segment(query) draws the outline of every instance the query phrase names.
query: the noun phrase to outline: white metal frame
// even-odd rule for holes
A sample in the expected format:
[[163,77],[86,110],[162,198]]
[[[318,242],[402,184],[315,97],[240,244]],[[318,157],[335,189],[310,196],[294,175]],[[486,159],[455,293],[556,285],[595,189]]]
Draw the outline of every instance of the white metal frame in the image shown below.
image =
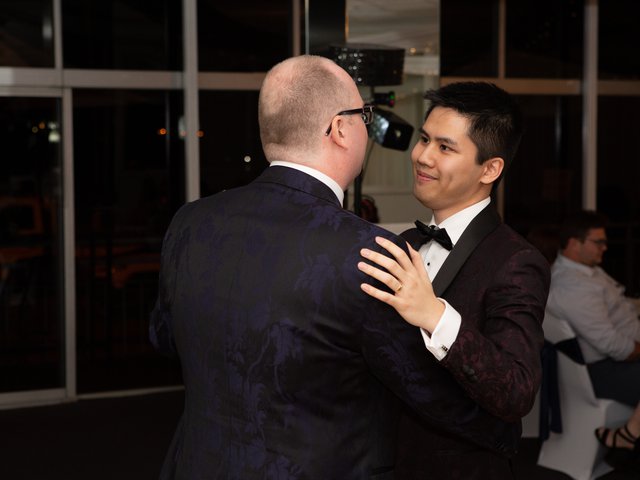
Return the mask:
[[[199,128],[198,97],[199,90],[239,90],[254,91],[259,90],[265,74],[261,72],[253,73],[224,72],[218,73],[198,73],[197,32],[197,0],[183,0],[183,45],[184,71],[132,71],[62,69],[61,0],[53,0],[54,41],[54,68],[14,68],[0,67],[0,96],[45,97],[59,98],[62,102],[63,141],[62,148],[63,171],[64,301],[64,320],[65,388],[48,389],[0,394],[0,409],[56,403],[88,398],[131,395],[174,390],[182,387],[164,387],[78,395],[76,387],[76,317],[75,254],[73,119],[73,106],[72,93],[74,88],[145,89],[180,90],[184,91],[184,106],[186,134],[185,141],[185,191],[186,201],[200,197],[199,146],[197,132]],[[292,0],[294,20],[301,17],[302,0]],[[295,20],[292,27],[295,38],[301,38],[301,25]],[[299,42],[294,44],[294,54],[301,54]]]
[[[498,78],[475,78],[475,80],[484,80],[492,82],[514,94],[547,95],[583,95],[582,142],[583,146],[582,171],[582,208],[595,210],[597,201],[596,193],[597,189],[597,105],[599,96],[614,95],[640,96],[640,81],[632,81],[598,80],[598,0],[585,0],[584,18],[583,65],[583,78],[577,79],[505,78],[506,41],[506,0],[500,0],[499,9]],[[441,85],[463,80],[469,80],[471,78],[441,77]],[[504,197],[498,196],[498,207],[503,213],[504,205]]]
[[583,127],[582,136],[583,150],[582,203],[584,208],[595,210],[596,206],[597,171],[597,139],[598,63],[598,0],[586,0],[585,4],[584,31],[584,42],[583,83],[584,87],[583,96]]

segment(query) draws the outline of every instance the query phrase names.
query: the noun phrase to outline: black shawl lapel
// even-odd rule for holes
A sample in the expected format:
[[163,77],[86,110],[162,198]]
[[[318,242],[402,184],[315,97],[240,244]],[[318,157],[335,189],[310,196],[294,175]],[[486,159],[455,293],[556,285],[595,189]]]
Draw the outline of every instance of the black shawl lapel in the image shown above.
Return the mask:
[[401,233],[401,235],[417,252],[421,248],[422,242],[422,237],[418,231],[414,226],[413,228],[407,230]]
[[479,243],[501,223],[500,217],[491,204],[490,204],[475,217],[464,231],[458,241],[438,272],[432,283],[435,295],[441,297],[444,292],[473,251]]

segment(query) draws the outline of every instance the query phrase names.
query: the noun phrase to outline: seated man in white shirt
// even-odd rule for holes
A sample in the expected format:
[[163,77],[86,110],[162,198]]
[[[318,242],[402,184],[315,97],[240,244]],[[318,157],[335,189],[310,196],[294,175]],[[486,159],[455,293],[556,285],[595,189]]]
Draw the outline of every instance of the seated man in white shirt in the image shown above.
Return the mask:
[[550,314],[568,321],[576,332],[578,341],[591,378],[596,396],[602,398],[610,398],[635,407],[635,412],[625,425],[613,430],[601,427],[596,432],[597,437],[606,447],[640,450],[640,322],[636,307],[624,294],[624,287],[618,283],[600,267],[604,253],[607,249],[606,220],[602,215],[592,211],[582,211],[566,219],[560,231],[560,250],[551,270],[552,275],[547,310]]

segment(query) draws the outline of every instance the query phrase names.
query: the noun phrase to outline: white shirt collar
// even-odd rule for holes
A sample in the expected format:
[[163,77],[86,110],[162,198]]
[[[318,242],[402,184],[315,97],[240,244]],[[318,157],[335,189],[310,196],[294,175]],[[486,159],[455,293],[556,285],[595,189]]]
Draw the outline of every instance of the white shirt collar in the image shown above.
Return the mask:
[[[471,222],[484,208],[490,204],[492,198],[488,197],[452,215],[436,226],[441,228],[445,228],[453,244],[455,245],[464,231]],[[432,214],[432,216],[429,225],[436,225]]]
[[344,192],[335,180],[334,180],[325,174],[317,170],[307,166],[285,161],[272,161],[269,166],[282,166],[292,168],[304,172],[320,181],[330,188],[334,193],[339,201],[340,205],[343,205],[344,197]]

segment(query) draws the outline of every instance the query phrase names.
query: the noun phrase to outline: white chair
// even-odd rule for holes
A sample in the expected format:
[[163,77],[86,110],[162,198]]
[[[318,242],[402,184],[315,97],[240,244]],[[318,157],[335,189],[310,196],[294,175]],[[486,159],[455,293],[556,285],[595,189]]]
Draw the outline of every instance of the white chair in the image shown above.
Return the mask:
[[[574,361],[570,357],[559,351],[557,356],[558,374],[558,385],[562,423],[562,433],[550,432],[549,438],[542,444],[538,460],[538,465],[565,473],[576,480],[591,480],[603,475],[613,469],[603,461],[605,450],[598,442],[594,435],[594,430],[601,426],[617,426],[624,423],[631,416],[633,408],[613,400],[596,398],[593,389],[586,365]],[[570,325],[566,321],[553,316],[546,312],[543,324],[545,338],[553,344],[575,337],[575,333]]]

